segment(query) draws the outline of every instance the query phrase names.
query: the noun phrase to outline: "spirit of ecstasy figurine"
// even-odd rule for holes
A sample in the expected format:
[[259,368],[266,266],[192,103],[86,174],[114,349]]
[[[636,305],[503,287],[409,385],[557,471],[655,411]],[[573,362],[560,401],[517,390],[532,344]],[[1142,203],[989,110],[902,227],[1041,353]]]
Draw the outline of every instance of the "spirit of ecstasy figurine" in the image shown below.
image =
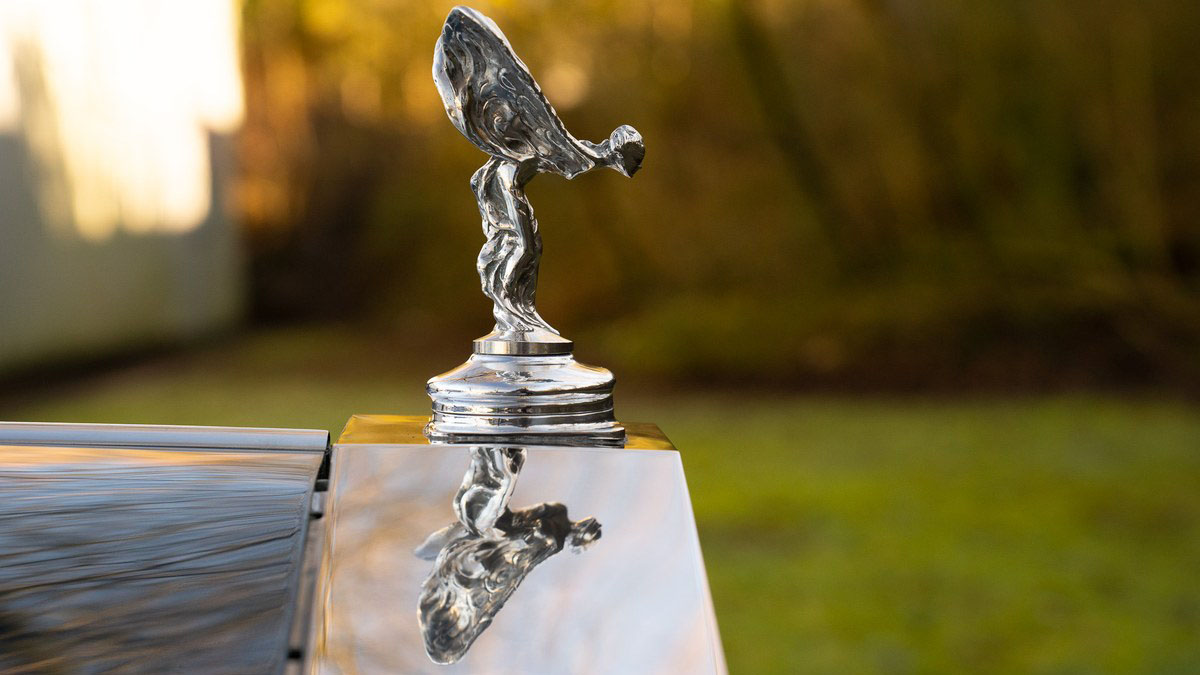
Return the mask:
[[621,125],[601,144],[578,140],[568,132],[528,70],[494,22],[473,9],[457,6],[448,16],[434,51],[433,76],[450,120],[462,134],[491,157],[469,181],[477,199],[486,240],[477,261],[483,291],[494,303],[495,330],[474,342],[473,355],[460,367],[430,380],[427,389],[433,401],[433,418],[426,431],[431,440],[540,436],[549,435],[580,442],[621,443],[625,430],[614,418],[612,396],[614,380],[609,370],[581,365],[572,358],[572,342],[564,338],[539,315],[534,305],[541,246],[538,226],[523,187],[539,173],[555,173],[569,179],[600,166],[612,168],[629,177],[640,168],[645,151],[641,136],[632,126]]

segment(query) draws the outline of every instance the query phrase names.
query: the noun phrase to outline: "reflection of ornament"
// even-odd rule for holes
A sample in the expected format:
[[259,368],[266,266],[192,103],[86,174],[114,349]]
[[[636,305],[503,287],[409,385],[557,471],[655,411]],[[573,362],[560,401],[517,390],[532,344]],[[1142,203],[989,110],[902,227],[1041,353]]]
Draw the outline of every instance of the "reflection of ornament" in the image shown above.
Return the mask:
[[[554,173],[569,179],[600,166],[609,167],[629,177],[640,168],[644,155],[643,139],[633,127],[622,125],[600,144],[576,139],[566,129],[530,73],[494,22],[475,10],[459,7],[450,11],[435,49],[433,76],[451,122],[474,144],[492,157],[471,178],[487,240],[476,261],[483,291],[493,302],[494,331],[474,341],[474,354],[466,364],[431,380],[427,389],[433,400],[434,418],[427,431],[431,438],[508,435],[564,434],[618,444],[625,431],[614,419],[612,400],[613,377],[607,370],[579,365],[571,356],[573,342],[560,336],[536,311],[535,298],[542,243],[524,186],[539,173]],[[530,387],[512,376],[528,373]]]
[[460,522],[470,533],[483,536],[490,533],[498,520],[504,515],[519,473],[525,462],[526,452],[523,448],[477,447],[472,449],[472,463],[455,498],[454,511]]
[[432,661],[445,664],[460,660],[532,569],[567,546],[577,553],[601,536],[601,526],[593,517],[571,522],[564,504],[544,503],[512,511],[506,506],[525,458],[524,448],[472,447],[472,463],[453,502],[460,521],[434,533],[414,552],[420,558],[435,561],[433,569],[423,585],[419,601],[419,617],[426,650]]

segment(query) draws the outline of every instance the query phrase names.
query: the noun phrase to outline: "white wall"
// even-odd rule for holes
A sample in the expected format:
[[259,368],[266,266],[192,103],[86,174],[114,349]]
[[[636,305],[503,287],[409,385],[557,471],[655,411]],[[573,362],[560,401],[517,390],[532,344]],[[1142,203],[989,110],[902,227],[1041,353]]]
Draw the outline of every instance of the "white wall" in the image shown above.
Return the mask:
[[200,335],[235,323],[241,311],[242,285],[238,243],[227,202],[234,163],[232,136],[242,118],[242,84],[238,70],[236,4],[230,0],[61,0],[52,3],[6,0],[0,7],[0,371],[53,359],[95,356]]

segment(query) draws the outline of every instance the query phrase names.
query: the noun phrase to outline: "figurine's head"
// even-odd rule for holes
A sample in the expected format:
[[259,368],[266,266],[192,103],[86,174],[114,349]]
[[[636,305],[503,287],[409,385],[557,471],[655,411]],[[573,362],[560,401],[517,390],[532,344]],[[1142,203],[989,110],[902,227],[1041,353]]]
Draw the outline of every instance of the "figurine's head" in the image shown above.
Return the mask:
[[606,143],[608,147],[603,159],[606,165],[612,167],[626,176],[632,176],[640,167],[645,155],[644,143],[641,135],[636,129],[629,125],[621,125],[614,130]]

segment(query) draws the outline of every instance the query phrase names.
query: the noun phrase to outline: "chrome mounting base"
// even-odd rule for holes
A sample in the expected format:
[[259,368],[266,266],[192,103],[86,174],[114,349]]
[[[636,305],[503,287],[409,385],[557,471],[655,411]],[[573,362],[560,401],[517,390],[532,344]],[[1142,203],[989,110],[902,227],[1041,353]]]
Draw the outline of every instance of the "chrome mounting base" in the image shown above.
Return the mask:
[[560,444],[594,443],[620,445],[625,439],[625,428],[615,420],[613,404],[614,377],[607,369],[579,364],[570,352],[545,354],[516,345],[507,353],[497,351],[488,339],[476,340],[475,353],[463,365],[427,381],[427,392],[432,400],[433,416],[424,433],[434,442],[496,441],[499,436],[511,441],[534,442],[540,439]]

